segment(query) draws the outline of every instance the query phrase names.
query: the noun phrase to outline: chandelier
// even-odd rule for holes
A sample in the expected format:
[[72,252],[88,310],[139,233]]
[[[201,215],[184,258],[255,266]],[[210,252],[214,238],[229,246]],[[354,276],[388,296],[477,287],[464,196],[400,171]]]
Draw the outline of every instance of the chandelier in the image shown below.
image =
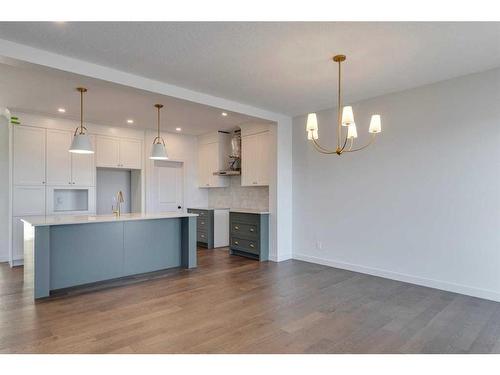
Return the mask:
[[[330,150],[320,145],[318,141],[319,137],[318,128],[318,123],[316,113],[308,113],[306,128],[307,134],[307,139],[313,142],[313,144],[318,151],[324,154],[335,154],[340,155],[345,152],[353,152],[361,150],[372,144],[377,134],[381,132],[381,117],[377,114],[372,115],[369,127],[369,132],[372,135],[370,141],[365,145],[360,147],[354,148],[354,139],[357,138],[357,131],[353,111],[351,106],[342,107],[341,88],[341,63],[346,60],[346,55],[337,55],[333,57],[333,61],[338,63],[338,95],[337,118],[337,146],[335,150]],[[348,128],[344,140],[342,127]]]

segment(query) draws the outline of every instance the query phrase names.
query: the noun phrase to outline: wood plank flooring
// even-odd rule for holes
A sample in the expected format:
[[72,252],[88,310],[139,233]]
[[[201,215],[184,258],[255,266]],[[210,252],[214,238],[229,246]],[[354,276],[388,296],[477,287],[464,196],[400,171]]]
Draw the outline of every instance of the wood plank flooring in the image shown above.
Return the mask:
[[465,296],[295,260],[278,263],[268,262],[262,263],[230,255],[227,250],[200,250],[198,254],[199,268],[192,270],[176,269],[142,282],[132,281],[127,285],[78,293],[33,303],[31,286],[23,284],[23,268],[10,269],[6,264],[0,264],[0,353],[500,353],[500,303]]

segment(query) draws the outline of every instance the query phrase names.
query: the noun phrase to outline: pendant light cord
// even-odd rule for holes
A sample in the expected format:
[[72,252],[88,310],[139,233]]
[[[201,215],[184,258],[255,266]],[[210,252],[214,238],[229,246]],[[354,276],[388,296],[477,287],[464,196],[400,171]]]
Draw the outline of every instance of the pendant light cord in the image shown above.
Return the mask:
[[158,108],[158,113],[157,117],[158,117],[157,121],[158,127],[158,138],[160,138],[160,108],[158,105],[157,110]]
[[80,91],[81,97],[81,109],[80,118],[81,122],[80,129],[80,134],[83,134],[83,90]]

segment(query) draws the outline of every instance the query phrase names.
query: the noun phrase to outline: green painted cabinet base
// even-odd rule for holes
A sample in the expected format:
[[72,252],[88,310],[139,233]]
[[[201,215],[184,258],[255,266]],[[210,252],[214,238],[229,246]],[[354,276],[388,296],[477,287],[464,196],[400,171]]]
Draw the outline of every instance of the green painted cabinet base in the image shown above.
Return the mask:
[[261,261],[265,261],[269,260],[269,214],[260,214],[236,212],[230,212],[230,254],[243,256]]

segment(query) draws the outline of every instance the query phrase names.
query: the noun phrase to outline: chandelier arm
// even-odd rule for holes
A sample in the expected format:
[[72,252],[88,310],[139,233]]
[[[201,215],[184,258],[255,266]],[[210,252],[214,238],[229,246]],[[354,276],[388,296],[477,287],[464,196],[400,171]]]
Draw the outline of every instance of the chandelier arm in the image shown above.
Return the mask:
[[313,140],[313,144],[317,150],[321,153],[326,154],[334,154],[338,152],[336,151],[332,151],[322,147],[314,138]]
[[339,152],[342,153],[344,150],[346,146],[348,139],[348,135],[346,132],[346,137],[342,147]]
[[372,137],[369,142],[365,145],[361,147],[354,149],[346,150],[346,152],[353,152],[362,150],[366,148],[371,145],[374,141],[376,136],[376,133],[374,133],[373,132]]
[[348,152],[352,150],[354,138],[351,138],[350,140],[350,144],[348,150],[345,152]]

